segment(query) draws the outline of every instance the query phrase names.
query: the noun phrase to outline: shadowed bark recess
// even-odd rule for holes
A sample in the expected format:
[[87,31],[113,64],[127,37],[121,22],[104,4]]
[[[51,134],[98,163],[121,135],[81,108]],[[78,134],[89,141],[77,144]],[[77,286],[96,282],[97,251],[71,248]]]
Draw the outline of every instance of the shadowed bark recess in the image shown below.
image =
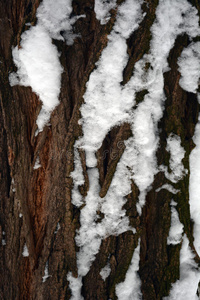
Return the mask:
[[[93,0],[72,0],[73,16],[85,15],[73,24],[73,33],[77,35],[72,45],[68,45],[62,40],[51,40],[60,53],[59,58],[63,69],[59,99],[60,103],[52,112],[50,122],[39,134],[35,135],[37,128],[36,121],[42,105],[38,96],[28,87],[17,85],[10,87],[9,74],[16,70],[12,55],[12,48],[16,46],[20,47],[21,35],[30,28],[26,23],[37,24],[36,12],[41,0],[0,0],[0,274],[0,298],[8,300],[49,299],[71,299],[72,293],[67,275],[70,271],[74,277],[78,277],[77,255],[79,251],[75,238],[80,227],[80,214],[85,205],[84,201],[79,208],[72,203],[72,192],[75,185],[70,174],[75,169],[74,144],[83,134],[82,126],[79,122],[81,115],[80,108],[84,101],[84,96],[91,73],[97,68],[99,59],[108,42],[108,37],[115,23],[118,7],[124,1],[118,1],[116,7],[110,10],[110,20],[103,25],[96,17]],[[140,216],[136,207],[140,193],[139,188],[131,177],[131,190],[126,196],[126,201],[123,208],[131,226],[135,228],[135,232],[129,230],[118,235],[107,236],[101,242],[100,248],[91,264],[90,270],[82,279],[81,293],[84,299],[117,300],[116,286],[125,280],[135,248],[140,244],[140,257],[138,275],[141,281],[141,293],[144,300],[156,300],[168,296],[173,283],[180,278],[179,262],[180,258],[181,242],[175,246],[166,244],[171,222],[171,210],[170,203],[172,198],[178,203],[177,210],[195,257],[195,261],[200,265],[200,259],[193,244],[193,224],[190,217],[189,196],[189,172],[178,182],[172,186],[180,191],[176,195],[165,189],[157,189],[170,182],[159,169],[151,185],[148,189],[145,203]],[[157,133],[159,141],[156,157],[158,166],[165,165],[169,169],[169,154],[166,150],[166,140],[172,132],[180,137],[182,146],[186,152],[183,161],[184,167],[189,169],[189,156],[194,146],[192,139],[198,118],[199,106],[196,95],[182,89],[179,84],[181,75],[178,69],[177,61],[183,49],[192,42],[186,34],[177,37],[174,45],[169,54],[168,61],[170,69],[164,73],[164,84],[165,102],[163,106],[163,115],[159,122]],[[126,120],[110,129],[96,154],[99,177],[99,196],[102,200],[108,193],[118,165],[126,148],[126,143],[130,138],[134,138],[134,132],[130,120]],[[128,58],[123,70],[121,85],[122,89],[129,82],[134,70],[135,63],[148,53],[151,45],[151,29],[156,17],[155,13],[159,0],[146,1],[142,6],[144,17],[139,26],[126,41]],[[77,188],[84,200],[90,189],[85,152],[82,148],[78,149],[85,182]],[[135,94],[136,106],[132,108],[133,112],[148,94],[148,90],[143,89]],[[108,263],[110,267],[110,275],[104,280],[99,273]],[[98,223],[104,219],[104,213],[97,211]],[[49,277],[44,281],[45,268],[48,264]],[[200,11],[200,6],[197,0],[190,2]],[[28,256],[23,254],[25,247],[29,250]],[[34,168],[38,158],[41,166]],[[151,65],[146,65],[147,71]]]

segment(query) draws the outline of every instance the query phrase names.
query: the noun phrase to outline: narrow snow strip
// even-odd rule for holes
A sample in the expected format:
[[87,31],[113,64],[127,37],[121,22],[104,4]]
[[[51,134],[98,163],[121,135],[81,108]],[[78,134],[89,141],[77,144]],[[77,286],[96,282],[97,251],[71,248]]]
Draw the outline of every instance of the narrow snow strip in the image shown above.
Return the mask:
[[195,133],[193,139],[193,140],[196,145],[196,146],[192,151],[189,158],[190,168],[189,190],[190,208],[190,212],[192,220],[193,218],[194,224],[193,228],[194,244],[195,248],[198,254],[200,255],[200,203],[199,199],[200,191],[200,116],[199,114],[198,122],[195,128]]
[[96,14],[96,18],[99,20],[102,25],[106,24],[108,22],[110,18],[110,10],[114,8],[115,8],[116,4],[117,1],[115,0],[95,0],[94,10]]
[[183,230],[184,227],[182,223],[180,222],[177,210],[176,209],[173,205],[173,203],[171,203],[171,226],[169,231],[169,235],[167,239],[167,243],[168,245],[170,244],[175,245],[180,243],[182,238]]
[[109,263],[107,263],[105,267],[101,269],[100,274],[103,280],[105,281],[108,276],[109,276],[111,272],[111,268]]
[[180,253],[180,279],[175,282],[172,286],[169,297],[163,298],[166,300],[198,300],[199,298],[196,294],[198,288],[198,284],[200,279],[200,272],[198,268],[198,266],[194,260],[194,255],[189,245],[188,237],[184,234],[182,247]]
[[56,231],[55,229],[54,234],[57,234],[59,230],[61,227],[59,222],[58,222],[56,227]]
[[174,188],[172,185],[168,184],[165,184],[163,185],[157,189],[156,188],[156,192],[159,192],[163,189],[165,189],[169,191],[170,193],[177,194],[180,190]]
[[182,51],[181,55],[178,60],[179,70],[181,74],[181,78],[179,82],[180,86],[186,91],[196,93],[198,88],[200,75],[200,42],[195,42],[197,43],[192,43],[186,48]]
[[70,299],[71,300],[81,300],[85,299],[81,296],[82,278],[80,277],[76,277],[78,278],[73,277],[71,272],[70,271],[67,275],[67,279],[69,282],[69,286],[71,290],[72,295]]
[[22,254],[24,258],[25,257],[28,257],[29,255],[29,253],[26,243],[25,243]]
[[37,157],[33,168],[35,170],[41,167],[41,166],[40,162],[39,157]]
[[50,277],[52,276],[50,274],[49,276],[49,272],[48,268],[49,270],[48,262],[46,262],[44,273],[44,277],[43,275],[42,280],[43,283],[47,281],[46,280]]
[[171,172],[170,174],[166,174],[166,177],[170,180],[175,183],[182,179],[184,175],[185,175],[187,171],[184,168],[184,164],[183,166],[182,159],[184,158],[185,152],[184,148],[181,145],[181,141],[180,137],[174,134],[170,134],[168,138],[167,139],[167,145],[166,149],[170,154],[169,166],[171,170]]
[[70,175],[73,179],[73,184],[74,184],[72,192],[72,204],[78,207],[80,207],[83,203],[83,198],[78,189],[78,186],[80,186],[84,184],[84,178],[83,173],[80,156],[77,149],[76,145],[75,143],[74,150],[74,161],[75,167],[74,165],[74,170]]
[[129,268],[126,274],[125,280],[117,285],[116,286],[116,294],[119,300],[137,300],[142,299],[142,294],[140,289],[141,285],[141,281],[137,272],[138,272],[139,268],[140,252],[140,240],[139,243],[137,247],[134,252]]

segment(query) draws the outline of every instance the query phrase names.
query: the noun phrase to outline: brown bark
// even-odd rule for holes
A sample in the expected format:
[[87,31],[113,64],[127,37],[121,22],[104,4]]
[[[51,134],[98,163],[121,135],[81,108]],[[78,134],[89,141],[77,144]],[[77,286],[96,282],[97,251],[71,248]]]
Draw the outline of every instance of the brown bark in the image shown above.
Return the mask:
[[[75,142],[82,133],[81,127],[78,123],[80,116],[80,108],[88,79],[107,43],[107,37],[115,21],[117,10],[111,10],[111,20],[104,26],[95,17],[93,1],[73,1],[74,15],[86,14],[86,18],[79,19],[75,25],[75,30],[82,38],[77,38],[72,46],[68,46],[62,41],[53,41],[61,53],[60,60],[64,69],[60,97],[60,103],[51,115],[51,124],[35,137],[36,122],[41,106],[40,101],[30,87],[10,86],[8,76],[15,68],[12,57],[12,46],[20,45],[20,35],[29,28],[24,24],[28,22],[36,23],[36,10],[40,1],[30,0],[0,0],[0,154],[0,241],[5,231],[6,246],[0,246],[0,299],[70,299],[71,293],[67,279],[67,274],[70,270],[77,277],[76,254],[78,250],[75,241],[76,231],[79,227],[80,210],[71,204],[71,193],[73,186],[73,181],[70,175],[74,168],[74,157],[73,147]],[[165,190],[155,193],[156,189],[166,183],[163,173],[159,172],[155,177],[152,190],[148,193],[141,217],[137,214],[136,205],[139,192],[137,186],[132,182],[132,191],[127,197],[127,201],[124,207],[130,220],[130,224],[138,230],[136,235],[129,231],[118,236],[110,236],[104,240],[88,274],[83,279],[82,295],[86,299],[116,299],[115,285],[124,279],[139,238],[141,238],[140,263],[139,275],[141,279],[143,299],[161,299],[169,294],[171,284],[179,278],[179,254],[181,245],[167,246],[167,238],[170,226],[170,203],[172,195]],[[195,95],[184,91],[179,85],[180,74],[177,68],[177,59],[183,48],[189,44],[187,36],[180,36],[170,53],[169,60],[171,71],[166,73],[164,90],[167,98],[163,117],[160,123],[160,146],[157,152],[158,163],[162,163],[168,160],[166,149],[166,138],[172,131],[180,136],[185,149],[187,149],[184,165],[188,167],[189,154],[194,147],[192,139],[198,116],[199,105]],[[125,148],[124,141],[131,136],[130,124],[124,124],[111,130],[97,153],[101,189],[100,196],[105,197],[116,169],[117,164]],[[149,9],[143,4],[143,8],[147,13],[139,27],[127,41],[129,60],[124,72],[123,85],[129,80],[135,64],[149,49],[150,37],[150,28],[155,18],[155,11],[158,1],[148,1]],[[189,173],[178,187],[182,192],[173,196],[179,200],[178,212],[193,249],[192,224],[189,213],[188,184]],[[89,188],[88,178],[84,151],[80,151],[85,183],[80,189],[81,194],[85,196]],[[104,282],[99,273],[109,260],[112,274]],[[49,264],[49,272],[52,276],[43,284],[42,278],[47,260]],[[102,156],[105,151],[110,152],[110,148],[118,158],[117,160],[111,155],[102,160]],[[25,242],[29,250],[29,257],[21,256]],[[42,167],[35,171],[33,167],[38,156]],[[62,228],[55,234],[58,221]],[[200,10],[198,1],[193,1]],[[143,95],[138,96],[138,103]],[[121,147],[118,147],[118,142],[122,142]],[[199,258],[196,254],[196,259],[199,264]],[[20,219],[19,214],[23,215]]]

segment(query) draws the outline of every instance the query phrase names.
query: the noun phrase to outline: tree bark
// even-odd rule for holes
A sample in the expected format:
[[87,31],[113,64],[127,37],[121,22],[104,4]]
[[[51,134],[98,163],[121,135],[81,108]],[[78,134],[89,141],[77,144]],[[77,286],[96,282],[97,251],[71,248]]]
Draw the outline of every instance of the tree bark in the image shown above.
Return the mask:
[[[80,214],[84,206],[78,207],[72,204],[72,192],[74,185],[71,173],[74,169],[74,143],[84,134],[79,121],[81,114],[80,109],[84,101],[83,97],[87,88],[87,83],[108,42],[108,37],[116,21],[118,6],[124,1],[118,1],[117,6],[110,11],[111,17],[107,23],[102,25],[95,15],[93,1],[73,1],[73,16],[85,14],[85,17],[77,20],[73,27],[74,32],[79,34],[72,45],[67,45],[64,41],[52,40],[60,53],[60,59],[63,69],[59,99],[61,103],[52,111],[50,123],[36,136],[36,120],[41,108],[41,101],[31,88],[18,85],[11,87],[9,80],[9,74],[16,71],[12,55],[12,47],[20,47],[21,35],[30,28],[26,23],[37,24],[36,13],[40,0],[0,0],[0,239],[2,243],[0,247],[0,299],[69,299],[72,295],[67,275],[71,272],[75,279],[78,275],[77,256],[79,249],[75,238],[80,227]],[[165,189],[158,189],[169,182],[161,170],[155,174],[153,182],[146,196],[146,202],[140,215],[137,210],[137,204],[140,191],[133,179],[131,185],[131,192],[127,195],[124,207],[131,226],[136,229],[136,234],[129,230],[118,235],[107,236],[103,240],[88,273],[83,277],[81,293],[84,299],[117,299],[116,285],[124,281],[134,252],[140,241],[140,258],[138,274],[141,281],[142,299],[162,299],[169,295],[172,284],[178,280],[180,275],[180,253],[182,242],[175,245],[167,244],[171,221],[171,208],[170,203],[172,199],[178,203],[176,207],[181,222],[198,266],[200,260],[193,243],[193,222],[190,215],[189,196],[189,181],[190,171],[180,180],[172,186],[180,191],[175,194]],[[185,91],[178,83],[181,77],[177,62],[182,52],[191,42],[188,36],[184,34],[177,37],[175,43],[168,56],[169,71],[164,74],[164,86],[165,100],[163,115],[158,124],[159,145],[156,154],[158,165],[167,165],[169,171],[169,154],[166,149],[167,139],[172,132],[181,138],[181,145],[186,151],[183,161],[184,167],[189,170],[189,156],[195,145],[192,140],[198,119],[199,109],[197,94]],[[133,134],[129,122],[124,122],[110,129],[105,137],[103,143],[96,153],[101,198],[106,196],[120,160],[126,147],[126,142]],[[126,85],[133,73],[135,64],[147,54],[151,46],[151,29],[156,17],[156,11],[159,1],[147,1],[141,6],[145,15],[139,26],[127,40],[128,62],[124,68],[122,86]],[[79,149],[85,184],[79,187],[80,194],[85,198],[90,190],[90,184],[84,149]],[[109,262],[111,273],[104,281],[100,275],[101,269]],[[139,105],[144,99],[146,90],[136,93],[136,100]],[[200,12],[199,0],[190,0],[191,4]],[[50,276],[43,283],[46,262]],[[42,166],[37,169],[33,168],[38,157]],[[28,248],[29,256],[23,256],[24,245]],[[105,218],[101,212],[97,210],[100,222]],[[192,40],[199,41],[199,36]]]

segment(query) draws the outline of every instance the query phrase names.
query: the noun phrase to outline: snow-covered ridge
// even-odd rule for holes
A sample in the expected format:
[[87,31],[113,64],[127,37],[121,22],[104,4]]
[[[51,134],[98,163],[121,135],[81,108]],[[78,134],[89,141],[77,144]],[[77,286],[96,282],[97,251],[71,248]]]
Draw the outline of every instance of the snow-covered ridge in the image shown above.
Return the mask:
[[132,259],[124,281],[116,285],[116,294],[119,300],[130,300],[130,299],[134,300],[138,300],[142,299],[142,294],[140,289],[141,283],[139,276],[137,272],[139,270],[140,252],[140,241],[139,239],[138,245],[134,251]]
[[167,244],[170,244],[175,245],[180,243],[182,239],[183,229],[184,227],[182,223],[180,222],[177,210],[176,209],[174,206],[177,204],[172,201],[171,202],[171,226],[169,231],[169,235],[167,239]]
[[182,247],[180,253],[180,279],[178,280],[173,284],[172,283],[172,288],[169,296],[164,298],[166,300],[198,300],[199,298],[196,293],[198,288],[198,284],[200,279],[200,272],[199,272],[197,263],[194,260],[194,254],[190,248],[188,239],[186,235],[184,235],[183,240]]
[[[55,1],[51,0],[43,0],[38,9],[36,14],[38,19],[37,25],[24,32],[21,37],[21,48],[15,47],[12,52],[14,62],[18,69],[16,73],[11,73],[9,79],[11,86],[17,85],[30,86],[34,92],[38,95],[43,104],[37,120],[38,132],[42,131],[44,127],[49,121],[51,113],[59,103],[59,96],[61,84],[61,76],[63,69],[59,60],[59,54],[55,45],[52,44],[52,38],[64,40],[64,36],[67,43],[72,45],[74,36],[71,31],[72,25],[77,19],[79,17],[69,18],[72,10],[71,0],[59,0]],[[59,32],[63,32],[63,37]]]
[[[128,60],[126,40],[133,31],[137,29],[144,15],[141,10],[142,1],[133,1],[127,0],[119,7],[115,25],[108,39],[107,47],[103,51],[96,68],[90,76],[84,98],[85,102],[81,108],[82,119],[80,120],[83,130],[83,136],[75,145],[84,149],[86,153],[86,164],[89,170],[88,172],[90,188],[85,199],[85,206],[81,209],[80,220],[81,226],[76,237],[76,242],[80,249],[77,255],[78,279],[68,277],[73,292],[77,280],[77,287],[81,288],[81,278],[86,275],[99,250],[102,240],[109,235],[117,235],[128,230],[133,230],[129,225],[129,221],[123,208],[126,201],[126,197],[131,191],[131,180],[134,180],[140,191],[139,202],[137,206],[138,212],[141,214],[147,192],[153,182],[155,173],[159,172],[156,157],[156,153],[159,142],[158,123],[163,113],[165,97],[163,89],[164,85],[164,78],[163,73],[169,70],[167,59],[178,35],[185,33],[192,37],[197,36],[200,32],[197,11],[187,0],[160,0],[156,12],[156,19],[151,29],[152,37],[149,53],[136,63],[133,75],[128,83],[122,87],[120,83],[123,78],[123,71]],[[101,145],[106,135],[114,126],[124,123],[125,121],[131,124],[133,136],[125,142],[126,148],[118,164],[108,192],[104,198],[99,198],[99,173],[96,167],[97,161],[95,154]],[[185,173],[182,161],[185,151],[182,149],[179,136],[171,135],[168,140],[168,150],[171,154],[170,167],[174,182],[180,180]],[[144,100],[135,107],[135,93],[148,89],[148,94],[144,95]],[[104,218],[98,223],[97,211],[103,212]],[[144,68],[147,62],[152,66],[148,69]],[[82,294],[75,289],[73,293],[79,293],[79,300]],[[132,28],[127,32],[125,28]],[[174,194],[178,191],[173,189]]]
[[181,74],[181,78],[179,82],[180,86],[186,91],[196,93],[199,85],[200,71],[200,42],[195,42],[197,43],[192,43],[186,48],[182,51],[181,55],[178,60],[179,70]]

